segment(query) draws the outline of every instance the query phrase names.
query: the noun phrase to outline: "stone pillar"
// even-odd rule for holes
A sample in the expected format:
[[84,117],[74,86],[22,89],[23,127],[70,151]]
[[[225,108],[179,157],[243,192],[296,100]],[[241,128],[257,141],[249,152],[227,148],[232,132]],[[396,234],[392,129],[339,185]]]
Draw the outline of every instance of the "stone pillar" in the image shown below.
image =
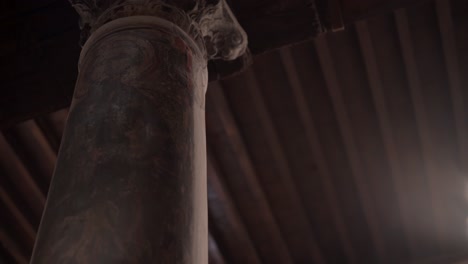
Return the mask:
[[207,86],[207,60],[213,58],[234,59],[246,50],[246,37],[223,1],[205,1],[168,4],[157,1],[116,1],[82,0],[72,2],[82,17],[83,37],[87,40],[83,48],[79,64],[79,76],[45,210],[41,223],[31,263],[43,264],[68,263],[132,263],[207,264],[207,237],[206,158],[204,110],[204,97]]

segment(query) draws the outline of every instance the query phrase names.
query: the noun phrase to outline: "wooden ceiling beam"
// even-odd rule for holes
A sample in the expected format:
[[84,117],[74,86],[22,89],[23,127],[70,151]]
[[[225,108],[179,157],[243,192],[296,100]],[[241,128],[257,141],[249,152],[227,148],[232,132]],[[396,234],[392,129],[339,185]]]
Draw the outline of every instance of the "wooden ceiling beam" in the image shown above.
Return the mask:
[[0,165],[7,173],[10,178],[10,181],[14,184],[18,191],[25,199],[28,205],[31,209],[35,218],[40,219],[45,205],[45,196],[28,170],[7,141],[3,134],[0,134]]
[[[2,223],[5,227],[5,222],[7,218],[11,219],[15,222],[15,226],[11,228],[16,237],[21,240],[22,244],[26,248],[25,252],[31,253],[34,243],[36,235],[36,232],[34,228],[25,216],[20,210],[17,206],[15,202],[5,190],[1,185],[0,188],[0,200],[3,205],[9,216],[3,216]],[[1,234],[0,240],[4,247],[10,247],[6,249],[16,258],[20,257],[16,255],[22,255],[18,252],[21,252],[20,247],[16,246],[14,241],[10,239],[8,235],[5,230],[0,230]]]
[[[452,55],[446,52],[450,45],[450,32],[441,33],[440,24],[443,18],[441,12],[446,12],[447,19],[453,19],[449,10],[442,11],[436,2],[430,2],[418,9],[400,10],[396,13],[396,22],[400,44],[405,64],[406,77],[413,102],[424,162],[425,170],[432,195],[432,204],[435,216],[436,226],[433,239],[437,241],[439,248],[446,250],[452,250],[466,243],[466,237],[464,233],[459,231],[466,228],[466,216],[460,214],[460,208],[457,204],[464,204],[466,200],[464,196],[466,180],[465,171],[461,170],[458,162],[460,155],[460,143],[455,140],[460,138],[458,134],[463,132],[464,120],[463,106],[464,102],[457,97],[455,102],[453,96],[463,97],[461,91],[456,86],[457,70],[456,61],[448,59],[448,56],[456,56],[456,47],[451,51]],[[418,16],[420,10],[426,12],[428,16]],[[446,24],[442,30],[449,30],[450,25]],[[428,26],[418,27],[423,23]],[[450,69],[455,71],[449,74]],[[460,194],[454,196],[454,192]]]
[[309,144],[318,168],[327,200],[330,204],[329,207],[335,221],[335,225],[340,237],[340,241],[344,249],[348,261],[352,264],[357,262],[356,255],[349,237],[349,233],[346,227],[345,220],[340,209],[338,198],[332,179],[332,174],[330,171],[328,162],[325,154],[322,150],[322,146],[305,96],[301,82],[299,78],[294,60],[289,49],[283,49],[280,54],[290,83],[290,87],[294,96],[295,102],[302,124],[306,131],[308,141],[307,144]]
[[266,96],[260,87],[268,87],[268,89],[276,89],[274,82],[268,82],[271,78],[260,78],[260,74],[256,74],[257,67],[265,69],[261,60],[252,68],[226,82],[225,92],[233,109],[237,114],[237,119],[246,143],[251,150],[250,155],[262,187],[271,206],[273,212],[293,259],[295,263],[315,263],[319,264],[325,262],[323,254],[318,246],[317,237],[312,227],[312,223],[307,215],[304,205],[303,197],[299,194],[292,169],[285,152],[285,146],[280,142],[280,138],[274,123],[274,117],[267,105]]
[[23,255],[18,247],[13,240],[11,240],[9,236],[4,231],[3,227],[0,227],[0,242],[4,248],[8,251],[11,256],[12,259],[18,264],[26,264],[28,263],[27,258]]
[[401,8],[412,7],[416,6],[428,0],[340,0],[341,5],[344,23],[348,25],[356,21],[372,17],[377,14],[381,14],[390,13],[394,10]]
[[28,120],[17,125],[13,128],[15,136],[16,136],[27,159],[29,164],[34,168],[30,170],[37,172],[38,181],[44,182],[48,186],[52,177],[53,172],[57,158],[57,155],[52,148],[47,139],[35,120]]
[[438,177],[438,169],[434,161],[433,156],[436,150],[433,142],[429,123],[430,119],[427,113],[423,95],[424,93],[415,53],[415,49],[413,45],[408,17],[406,10],[397,10],[395,13],[395,20],[405,67],[405,71],[414,109],[421,146],[423,160],[425,167],[425,172],[427,176],[431,195],[431,204],[434,210],[435,226],[434,233],[438,240],[437,242],[440,249],[447,226],[443,219],[445,215],[442,202],[442,191],[440,188]]
[[353,134],[351,120],[348,112],[346,108],[345,99],[342,94],[340,85],[338,81],[338,76],[334,65],[332,56],[328,46],[328,42],[326,38],[322,37],[315,40],[315,45],[326,84],[333,106],[345,146],[345,150],[352,170],[352,174],[355,182],[371,236],[374,245],[379,259],[382,260],[388,259],[385,242],[383,237],[381,223],[380,225],[368,180],[365,177],[365,173],[356,141]]
[[[261,260],[266,263],[280,263],[285,264],[294,263],[289,252],[265,195],[259,182],[248,153],[226,99],[222,88],[218,83],[214,83],[208,88],[206,110],[207,134],[207,143],[212,146],[213,154],[217,159],[220,165],[224,169],[223,173],[225,182],[230,188],[233,200],[238,207],[240,213],[259,255]],[[255,218],[250,216],[255,214]]]
[[40,116],[35,119],[36,122],[46,137],[50,145],[56,154],[58,154],[58,152],[66,122],[68,116],[69,110],[67,107],[58,111],[52,112],[45,116]]
[[383,141],[386,158],[389,163],[390,171],[397,194],[397,198],[399,207],[402,212],[403,226],[405,232],[408,238],[410,247],[412,252],[416,252],[417,244],[417,239],[412,229],[411,221],[408,217],[411,209],[407,207],[409,198],[404,191],[407,185],[406,176],[402,172],[399,161],[397,147],[390,119],[390,117],[383,85],[379,70],[377,59],[375,55],[374,45],[372,41],[367,22],[361,21],[356,23],[356,30],[363,59],[372,96],[373,104],[375,106],[380,128],[379,130]]
[[208,148],[208,163],[207,167],[209,222],[212,238],[217,240],[223,247],[224,258],[231,263],[246,263],[259,264],[261,263],[253,243],[238,213],[230,195],[224,184],[223,179],[218,168],[219,165]]
[[219,249],[217,244],[210,232],[209,237],[208,245],[209,255],[209,264],[226,264],[226,262],[222,254]]
[[466,171],[466,164],[468,161],[468,125],[466,121],[466,106],[464,100],[463,89],[461,81],[461,75],[459,63],[459,58],[455,39],[455,35],[451,10],[450,1],[444,0],[435,0],[441,38],[444,56],[448,77],[456,128],[456,132],[460,159],[459,163],[463,170]]

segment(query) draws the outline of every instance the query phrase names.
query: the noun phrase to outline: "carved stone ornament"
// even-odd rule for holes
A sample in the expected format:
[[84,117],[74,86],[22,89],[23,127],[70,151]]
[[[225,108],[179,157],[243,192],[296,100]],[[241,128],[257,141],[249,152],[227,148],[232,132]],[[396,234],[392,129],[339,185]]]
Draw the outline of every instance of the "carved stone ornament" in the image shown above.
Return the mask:
[[212,59],[233,60],[242,55],[247,50],[247,36],[244,30],[242,29],[229,7],[224,0],[127,0],[69,0],[80,16],[80,27],[82,31],[81,44],[83,44],[96,29],[109,22],[120,18],[134,16],[155,16],[170,21],[179,27],[187,33],[198,43],[202,46],[201,49],[206,51],[207,59]]

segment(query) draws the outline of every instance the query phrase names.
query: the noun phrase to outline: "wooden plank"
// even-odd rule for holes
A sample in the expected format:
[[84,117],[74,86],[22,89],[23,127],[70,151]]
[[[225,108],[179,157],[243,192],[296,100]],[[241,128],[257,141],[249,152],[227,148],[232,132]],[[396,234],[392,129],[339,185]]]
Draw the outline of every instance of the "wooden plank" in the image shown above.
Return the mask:
[[224,83],[225,93],[237,118],[239,126],[249,150],[250,155],[258,176],[259,181],[264,190],[285,241],[295,263],[324,263],[324,258],[318,245],[317,238],[305,210],[303,201],[298,192],[295,180],[291,171],[291,167],[286,156],[284,147],[281,143],[277,132],[277,128],[273,122],[274,116],[270,113],[265,101],[267,96],[260,89],[264,87],[270,89],[276,89],[271,78],[257,78],[255,70],[257,66],[265,69],[261,60],[252,69]]
[[408,263],[409,264],[468,264],[468,254],[465,250],[464,252],[447,252],[443,254],[439,254],[438,256],[428,257],[416,259]]
[[341,90],[336,71],[334,67],[333,62],[326,38],[321,38],[315,39],[315,45],[324,76],[326,84],[332,99],[333,105],[340,128],[341,132],[346,148],[346,152],[352,168],[354,180],[357,187],[360,198],[366,219],[379,260],[383,261],[388,259],[386,248],[380,224],[378,219],[369,184],[365,177],[365,173],[357,146],[352,131],[351,121],[345,108],[345,102]]
[[259,264],[261,263],[252,240],[251,239],[231,197],[225,185],[216,160],[212,155],[210,149],[208,149],[208,163],[207,168],[209,221],[210,229],[217,241],[223,246],[224,256],[231,263],[244,263]]
[[[457,116],[463,116],[462,110],[455,110],[459,107],[453,99],[454,94],[451,85],[451,79],[446,59],[443,36],[441,32],[436,2],[429,2],[416,9],[407,9],[407,16],[408,24],[411,35],[411,42],[421,85],[420,90],[416,91],[415,96],[420,96],[425,116],[427,120],[422,123],[426,126],[421,127],[427,133],[426,144],[428,171],[428,175],[434,185],[432,190],[436,193],[439,206],[441,229],[440,245],[442,250],[452,250],[456,248],[460,250],[466,248],[467,236],[459,231],[466,228],[466,216],[460,212],[466,203],[466,181],[465,172],[460,169],[459,163],[461,142],[457,141],[459,132],[460,122],[466,122],[466,117],[464,121],[457,120]],[[455,48],[452,52],[458,51]]]
[[[267,70],[265,75],[270,71],[277,77],[275,89],[265,89],[269,97],[276,97],[276,100],[268,99],[271,103],[272,110],[280,124],[277,128],[285,140],[283,144],[287,147],[289,159],[293,165],[296,180],[306,203],[309,215],[314,224],[323,251],[327,253],[327,260],[332,263],[347,263],[346,251],[341,245],[339,231],[336,227],[333,212],[329,207],[333,205],[328,198],[319,167],[329,165],[330,180],[336,190],[338,206],[343,218],[358,263],[374,263],[376,259],[375,251],[355,182],[349,160],[345,151],[346,147],[343,141],[331,98],[328,93],[318,56],[313,44],[309,42],[301,44],[289,50],[293,57],[297,74],[303,87],[302,93],[310,111],[311,120],[314,124],[324,158],[316,159],[309,143],[310,139],[301,119],[302,114],[297,111],[297,105],[293,90],[286,73],[286,65],[279,70]],[[308,175],[304,170],[309,171]]]
[[408,249],[405,239],[399,239],[405,235],[402,226],[401,212],[398,203],[394,182],[392,178],[390,166],[384,150],[384,141],[381,136],[378,117],[373,100],[365,65],[357,35],[355,30],[337,32],[326,37],[331,53],[331,58],[335,71],[340,93],[343,99],[343,107],[350,122],[350,131],[359,157],[355,157],[360,163],[364,179],[367,185],[367,190],[372,200],[373,208],[385,246],[387,256],[384,260],[390,263],[399,263],[408,258]]
[[391,173],[397,194],[398,204],[401,211],[402,211],[403,227],[408,238],[410,247],[414,254],[417,250],[417,239],[412,231],[411,219],[408,213],[411,209],[407,207],[408,203],[408,198],[404,191],[407,184],[406,177],[403,173],[398,158],[398,152],[392,127],[390,121],[390,117],[383,86],[373,45],[367,23],[364,21],[356,22],[356,28],[361,50],[363,56],[370,88],[372,95],[372,99],[377,112],[381,135],[384,142],[384,150],[390,166]]
[[337,194],[333,184],[332,178],[333,176],[329,169],[330,164],[328,163],[322,150],[322,145],[320,142],[310,111],[298,74],[298,70],[296,67],[289,49],[281,49],[281,57],[285,67],[294,96],[298,112],[301,118],[301,122],[305,128],[308,138],[308,143],[313,153],[314,158],[317,162],[318,169],[322,179],[327,199],[330,203],[329,207],[332,213],[336,228],[338,230],[340,237],[340,242],[344,249],[348,263],[357,263],[356,255],[350,240],[348,231],[346,227],[344,218],[341,212]]
[[45,196],[30,173],[16,154],[2,134],[0,134],[0,164],[10,178],[11,182],[13,182],[18,191],[27,202],[32,211],[35,218],[40,220],[45,203]]
[[36,118],[35,120],[38,125],[46,137],[50,145],[57,155],[59,149],[62,137],[69,111],[68,107],[57,111],[53,112],[45,116],[41,116]]
[[[7,211],[9,215],[16,223],[15,227],[10,228],[18,232],[15,233],[15,237],[20,239],[26,248],[26,252],[30,252],[32,251],[36,235],[35,229],[24,215],[19,209],[15,203],[15,202],[5,190],[1,185],[0,188],[0,200]],[[0,229],[2,233],[0,238],[6,248],[9,244],[13,248],[7,248],[14,257],[17,258],[19,257],[21,251],[18,247],[13,245],[14,243],[8,236],[6,232]]]
[[456,43],[451,11],[450,1],[444,0],[436,0],[436,7],[444,55],[446,69],[448,76],[456,128],[456,133],[459,151],[460,160],[459,162],[462,171],[466,171],[466,164],[468,160],[468,136],[468,125],[466,121],[466,107],[463,94],[463,88],[461,80],[461,75],[459,63],[459,58]]
[[223,256],[219,249],[217,244],[215,240],[210,233],[209,236],[208,244],[209,256],[209,264],[226,264],[226,261],[225,261]]
[[20,251],[15,243],[8,237],[3,228],[4,227],[0,227],[0,242],[4,248],[8,251],[17,264],[26,264],[28,263],[27,259]]
[[440,250],[440,244],[444,236],[446,227],[443,220],[445,213],[443,207],[440,186],[437,177],[438,168],[434,164],[432,155],[436,151],[434,147],[429,124],[429,119],[423,99],[423,90],[415,56],[407,14],[405,10],[396,10],[395,14],[396,23],[404,62],[407,79],[413,102],[414,110],[420,138],[423,158],[425,166],[425,171],[428,177],[429,187],[431,191],[431,198],[430,202],[435,213],[435,224],[434,233],[438,239],[438,245]]
[[13,144],[16,152],[29,171],[34,172],[33,176],[36,182],[40,187],[43,193],[47,193],[48,187],[54,171],[55,163],[57,160],[57,155],[52,148],[46,138],[37,124],[34,120],[28,120],[17,125],[7,131],[3,132]]
[[283,264],[294,263],[292,260],[285,242],[282,237],[276,221],[259,182],[248,153],[237,126],[222,90],[218,83],[213,83],[209,88],[207,94],[206,114],[207,128],[207,142],[212,146],[213,154],[219,162],[221,167],[224,168],[225,181],[232,194],[233,199],[237,205],[240,213],[260,257],[263,262]]
[[393,10],[400,8],[411,7],[417,6],[417,5],[426,1],[427,3],[427,0],[384,0],[341,0],[342,6],[345,23],[349,24],[359,20],[365,19],[376,15],[377,14],[382,14],[389,13]]

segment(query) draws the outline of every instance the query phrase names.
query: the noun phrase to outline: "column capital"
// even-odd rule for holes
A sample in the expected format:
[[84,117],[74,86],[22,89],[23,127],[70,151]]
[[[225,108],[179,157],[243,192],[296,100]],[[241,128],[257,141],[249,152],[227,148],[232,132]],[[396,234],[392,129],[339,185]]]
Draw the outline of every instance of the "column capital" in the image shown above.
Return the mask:
[[224,0],[113,0],[70,0],[71,4],[80,15],[80,25],[82,32],[81,45],[85,42],[93,32],[103,25],[111,21],[121,18],[135,16],[155,16],[166,20],[176,25],[192,37],[201,47],[201,49],[206,51],[206,59],[212,59],[233,60],[244,54],[247,48],[247,35],[238,22],[227,4]]

